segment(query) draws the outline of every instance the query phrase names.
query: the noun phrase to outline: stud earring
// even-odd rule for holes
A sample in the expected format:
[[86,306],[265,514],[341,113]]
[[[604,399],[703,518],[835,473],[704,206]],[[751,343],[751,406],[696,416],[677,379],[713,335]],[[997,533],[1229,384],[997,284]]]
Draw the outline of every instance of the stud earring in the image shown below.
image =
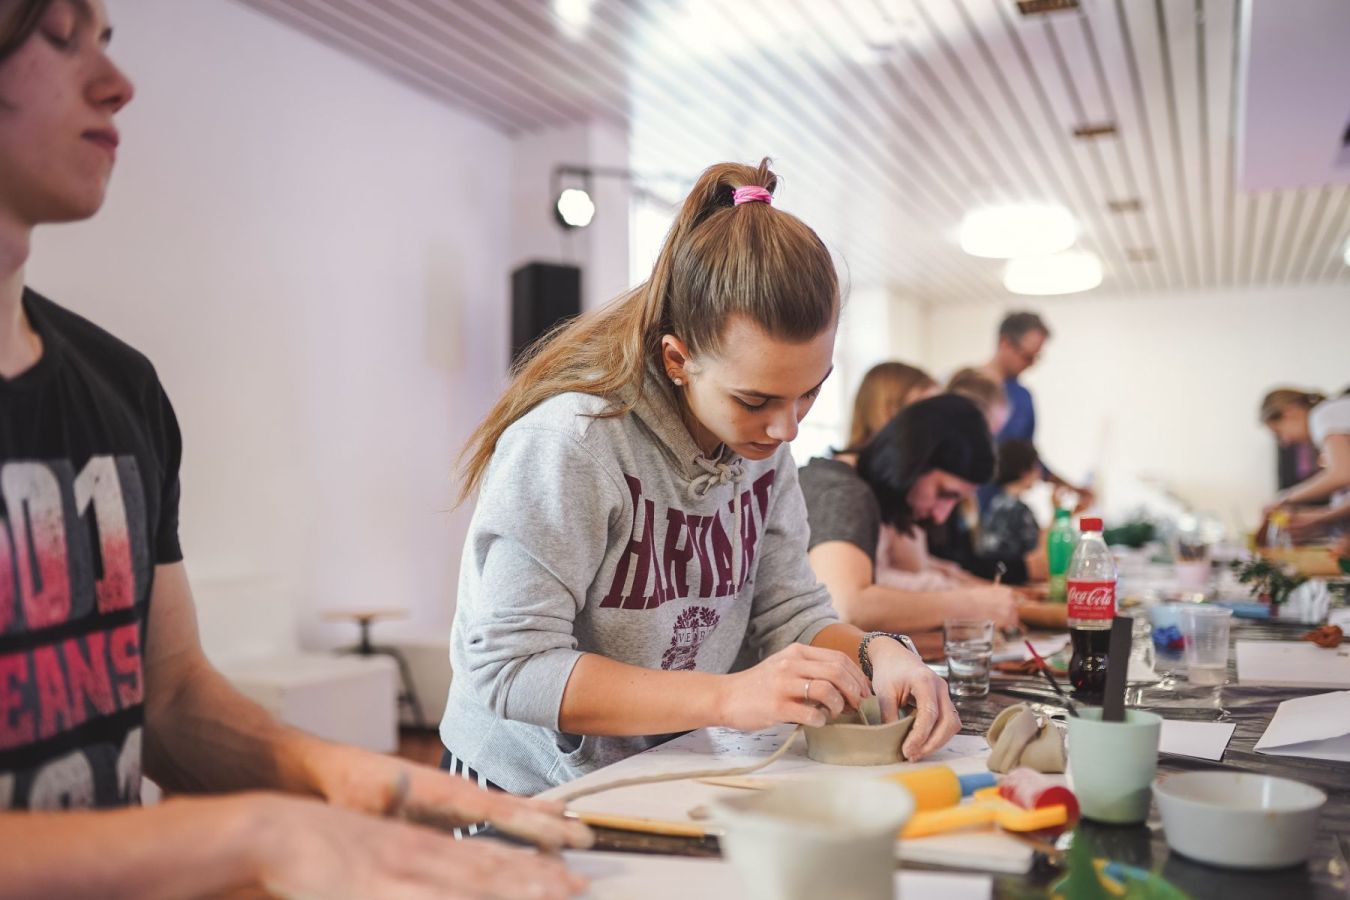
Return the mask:
[[682,378],[677,375],[673,369],[668,374],[671,380],[675,386],[682,386],[684,382]]

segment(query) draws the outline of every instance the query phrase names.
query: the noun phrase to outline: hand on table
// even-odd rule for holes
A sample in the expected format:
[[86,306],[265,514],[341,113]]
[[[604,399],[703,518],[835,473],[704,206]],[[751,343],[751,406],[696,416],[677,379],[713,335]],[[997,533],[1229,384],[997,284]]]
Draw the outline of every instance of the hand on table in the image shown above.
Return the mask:
[[1291,511],[1288,528],[1291,538],[1297,542],[1304,542],[1321,534],[1325,527],[1320,520],[1321,513],[1314,510],[1296,510]]
[[917,761],[943,747],[961,728],[960,718],[949,696],[947,683],[924,664],[921,659],[895,641],[885,638],[874,638],[867,647],[873,666],[872,686],[881,708],[884,723],[894,721],[901,706],[912,705],[915,710],[915,720],[903,744],[902,753],[906,760]]
[[872,692],[857,662],[839,651],[802,644],[794,644],[768,657],[752,668],[723,677],[719,708],[721,725],[744,731],[756,731],[786,722],[815,726],[824,725],[829,717],[841,714],[847,708],[855,708]]
[[[333,805],[381,817],[400,806],[403,817],[413,822],[433,826],[441,830],[487,822],[502,832],[549,850],[571,847],[588,848],[594,839],[584,824],[562,818],[562,804],[519,797],[506,793],[485,790],[470,781],[434,768],[348,746],[321,744],[313,752],[311,765],[323,796]],[[406,777],[406,796],[399,801],[400,781]]]
[[511,847],[486,839],[458,841],[451,836],[394,819],[377,817],[293,796],[265,794],[239,798],[254,805],[254,869],[258,883],[272,896],[342,898],[386,897],[469,900],[512,898],[536,900],[563,900],[585,891],[586,879],[569,872],[560,859],[531,850]]
[[982,587],[963,588],[962,592],[966,598],[964,617],[975,619],[991,619],[997,629],[1016,628],[1019,623],[1017,594],[1012,588],[1000,585],[990,585]]

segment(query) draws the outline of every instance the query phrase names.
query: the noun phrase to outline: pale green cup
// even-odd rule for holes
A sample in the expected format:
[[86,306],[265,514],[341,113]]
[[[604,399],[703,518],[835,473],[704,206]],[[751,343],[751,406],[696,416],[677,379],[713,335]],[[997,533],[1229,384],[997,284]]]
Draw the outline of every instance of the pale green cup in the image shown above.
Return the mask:
[[1083,816],[1094,821],[1116,824],[1137,824],[1147,820],[1151,796],[1151,786],[1156,774],[1162,718],[1154,714],[1133,709],[1125,710],[1125,722],[1102,722],[1102,709],[1079,707],[1079,717],[1069,717],[1067,721],[1069,776]]

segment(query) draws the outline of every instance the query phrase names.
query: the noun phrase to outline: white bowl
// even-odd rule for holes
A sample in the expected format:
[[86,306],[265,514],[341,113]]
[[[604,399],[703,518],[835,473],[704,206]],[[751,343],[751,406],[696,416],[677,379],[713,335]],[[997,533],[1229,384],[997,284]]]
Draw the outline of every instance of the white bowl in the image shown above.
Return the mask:
[[1312,848],[1319,811],[1327,799],[1322,791],[1298,781],[1249,773],[1225,771],[1205,771],[1174,774],[1159,779],[1153,791],[1162,819],[1168,845],[1176,852],[1199,861],[1228,868],[1247,869],[1275,869],[1305,862]]
[[889,900],[893,897],[897,834],[914,812],[914,798],[908,790],[893,782],[854,778],[791,781],[764,791],[716,800],[712,802],[713,816],[727,829],[721,843],[728,859],[743,881],[742,900],[820,900],[824,898],[847,898],[851,900]]

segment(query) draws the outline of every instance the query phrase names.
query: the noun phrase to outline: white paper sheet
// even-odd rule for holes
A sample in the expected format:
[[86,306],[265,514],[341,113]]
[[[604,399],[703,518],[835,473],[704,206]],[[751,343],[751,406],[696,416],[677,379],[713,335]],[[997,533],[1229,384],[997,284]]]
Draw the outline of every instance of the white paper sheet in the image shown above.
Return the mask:
[[1258,752],[1270,754],[1350,762],[1350,690],[1288,700],[1281,703],[1263,735],[1253,748]]
[[1159,746],[1161,752],[1214,761],[1221,760],[1236,724],[1171,720],[1163,720]]
[[[563,854],[569,867],[592,880],[585,900],[687,900],[691,897],[714,899],[744,897],[744,885],[738,872],[727,862],[720,860],[694,859],[638,854],[568,851]],[[992,894],[992,880],[986,876],[900,871],[895,876],[896,895],[907,900],[987,900]]]
[[1350,633],[1350,607],[1341,607],[1343,608],[1333,609],[1329,612],[1327,620],[1328,624],[1337,625],[1341,627],[1345,632]]
[[[1038,654],[1043,658],[1047,658],[1059,652],[1068,645],[1070,639],[1068,634],[1033,634],[1029,639]],[[1025,644],[1022,640],[1009,643],[1000,649],[995,651],[992,657],[992,662],[1027,661],[1033,658]]]
[[1239,684],[1330,689],[1350,689],[1350,643],[1337,648],[1321,648],[1309,641],[1240,641],[1236,641],[1238,680]]

